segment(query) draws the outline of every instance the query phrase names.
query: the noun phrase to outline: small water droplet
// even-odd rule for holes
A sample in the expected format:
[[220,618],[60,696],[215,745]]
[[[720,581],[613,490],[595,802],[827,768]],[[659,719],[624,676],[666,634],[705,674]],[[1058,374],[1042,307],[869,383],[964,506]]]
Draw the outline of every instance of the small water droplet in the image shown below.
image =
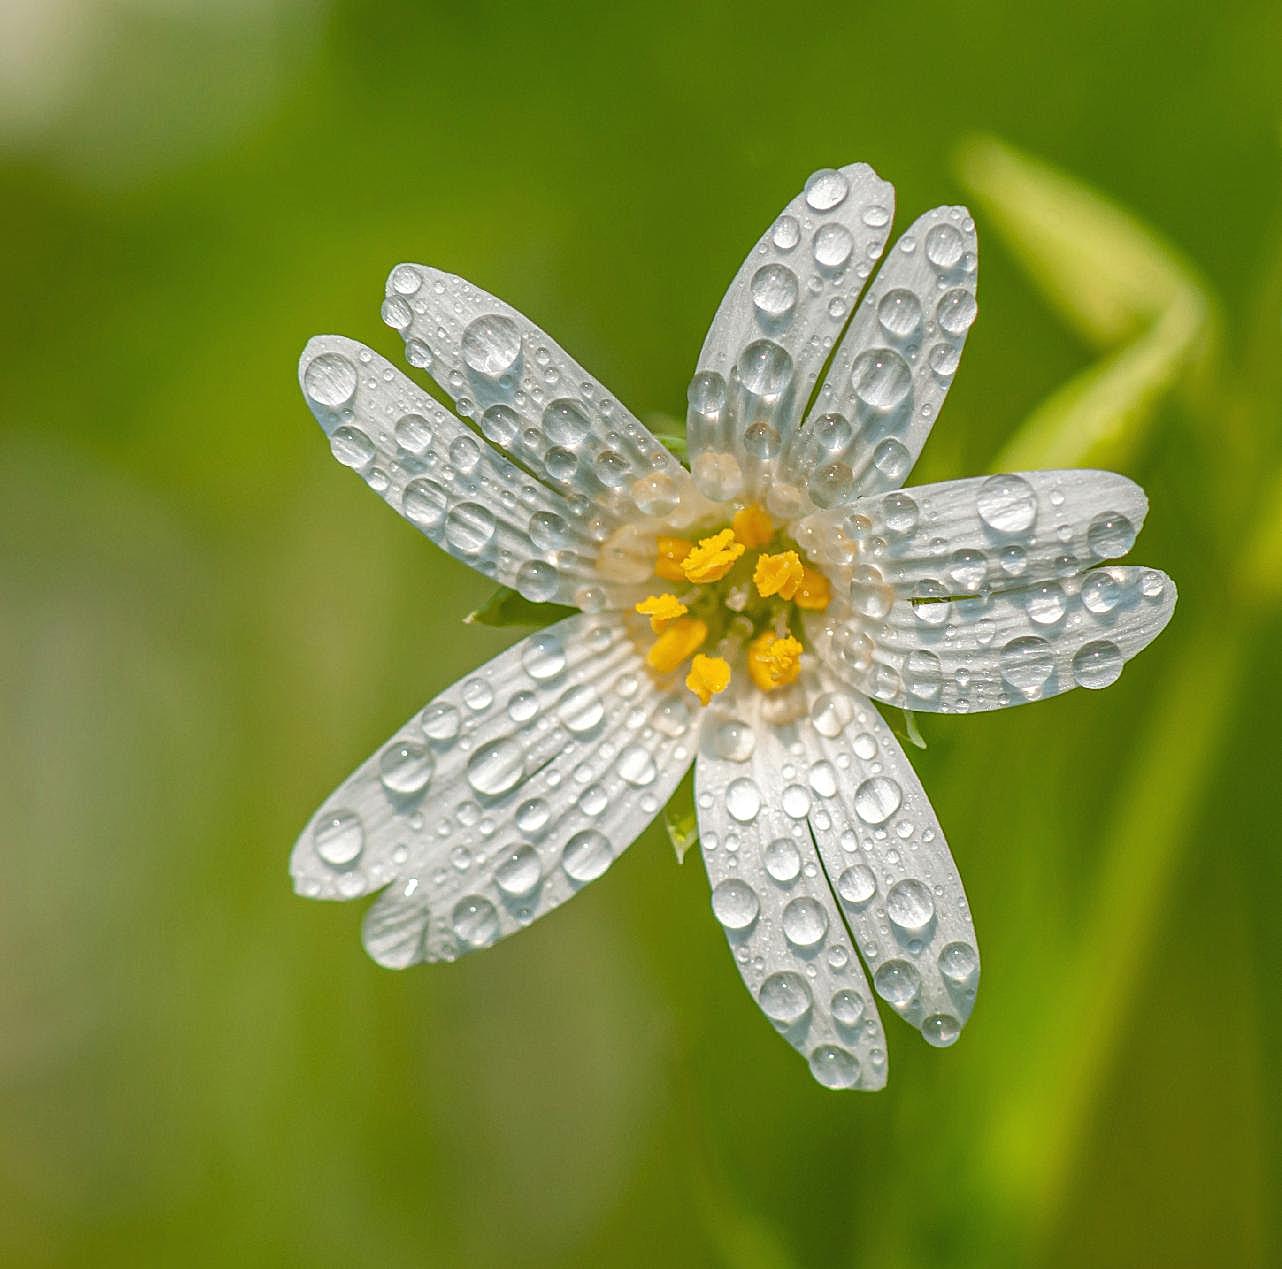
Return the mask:
[[791,357],[782,347],[770,340],[762,339],[751,342],[741,353],[737,363],[738,373],[745,388],[756,396],[767,398],[776,396],[783,391],[791,379],[793,367]]
[[439,742],[453,740],[459,732],[460,723],[458,711],[450,704],[443,702],[436,702],[426,707],[421,715],[420,726],[429,739]]
[[494,514],[486,507],[476,502],[462,502],[451,508],[446,517],[444,533],[446,540],[454,549],[466,555],[478,555],[491,543],[497,530]]
[[877,970],[874,976],[874,985],[879,995],[897,1009],[902,1009],[912,1003],[920,989],[920,977],[916,969],[907,961],[895,959],[884,962]]
[[1041,694],[1054,671],[1054,655],[1050,644],[1043,638],[1036,636],[1022,636],[1011,640],[1003,647],[999,657],[999,667],[1003,679],[1025,697],[1033,698]]
[[487,796],[498,796],[510,790],[518,784],[524,775],[524,756],[522,747],[513,737],[502,737],[479,747],[469,758],[467,766],[467,780],[477,792]]
[[957,288],[948,291],[942,296],[936,308],[936,319],[940,328],[946,333],[955,337],[963,335],[973,323],[977,315],[977,306],[974,296],[965,288]]
[[751,822],[759,812],[761,804],[761,796],[758,787],[751,779],[744,777],[732,781],[726,789],[726,806],[729,813],[733,818],[743,823]]
[[1108,640],[1087,642],[1075,655],[1072,664],[1074,678],[1079,686],[1094,689],[1101,689],[1110,685],[1120,676],[1123,666],[1123,657],[1117,646]]
[[508,897],[519,898],[532,894],[539,886],[542,874],[541,864],[537,853],[530,845],[522,844],[513,849],[499,864],[495,871],[495,884]]
[[452,918],[453,929],[460,942],[471,948],[483,947],[493,942],[498,934],[499,924],[497,911],[490,901],[480,896],[471,895],[460,899],[453,909]]
[[562,853],[562,867],[569,878],[578,883],[584,883],[598,877],[605,872],[613,860],[613,856],[608,839],[597,830],[585,830],[572,836],[566,844]]
[[913,334],[920,325],[922,315],[920,302],[914,292],[897,287],[886,292],[879,302],[877,308],[878,320],[887,333],[899,339],[903,339]]
[[630,746],[622,751],[616,764],[616,769],[620,777],[627,783],[636,787],[643,787],[653,783],[657,776],[657,768],[649,751],[640,746]]
[[758,268],[751,281],[750,290],[753,304],[759,313],[769,319],[778,320],[791,313],[797,302],[799,290],[797,278],[794,272],[783,264],[771,263]]
[[853,1027],[861,1021],[865,1012],[865,1003],[862,997],[854,991],[846,989],[833,994],[830,1004],[830,1009],[835,1021],[845,1027]]
[[850,258],[854,247],[854,240],[849,230],[841,223],[831,222],[823,225],[816,231],[812,244],[813,255],[817,264],[824,268],[837,269],[846,265]]
[[865,864],[855,864],[841,873],[837,881],[837,891],[840,898],[847,904],[861,906],[871,900],[876,893],[876,879],[871,869]]
[[834,1045],[822,1045],[813,1050],[809,1058],[810,1069],[817,1082],[829,1089],[845,1089],[854,1087],[859,1081],[859,1064],[855,1056],[845,1049]]
[[380,756],[380,778],[385,788],[396,794],[406,796],[419,793],[429,783],[433,770],[433,759],[425,746],[412,741],[392,743]]
[[313,830],[313,843],[317,854],[324,863],[335,869],[348,869],[356,863],[362,852],[364,844],[363,826],[358,816],[351,811],[335,811],[319,820]]
[[797,846],[788,838],[780,838],[770,843],[766,849],[764,859],[766,870],[772,879],[781,883],[789,883],[797,878],[801,869],[801,857]]
[[368,436],[358,428],[353,426],[340,426],[330,435],[330,447],[335,458],[343,465],[358,470],[372,462],[376,455],[376,448]]
[[1133,546],[1136,536],[1135,528],[1126,517],[1118,513],[1106,512],[1095,517],[1089,527],[1087,537],[1089,549],[1097,559],[1116,558],[1126,554]]
[[589,684],[578,684],[567,689],[560,698],[557,704],[558,715],[568,730],[576,734],[588,733],[599,724],[604,716],[604,706],[596,689]]

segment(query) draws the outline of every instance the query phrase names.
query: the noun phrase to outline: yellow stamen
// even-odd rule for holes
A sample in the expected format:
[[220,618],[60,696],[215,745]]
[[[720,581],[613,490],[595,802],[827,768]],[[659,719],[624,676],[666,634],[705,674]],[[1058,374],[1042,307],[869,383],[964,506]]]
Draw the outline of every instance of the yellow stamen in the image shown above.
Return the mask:
[[800,609],[821,610],[826,609],[830,601],[830,590],[828,580],[823,573],[808,566],[803,566],[803,575],[794,595],[794,601]]
[[707,637],[708,630],[705,622],[697,618],[681,617],[673,621],[657,638],[646,655],[646,662],[653,669],[661,673],[671,672],[701,647]]
[[681,568],[687,580],[698,583],[706,583],[720,580],[728,573],[745,549],[743,544],[736,541],[732,529],[725,529],[710,537],[702,539],[681,562]]
[[748,645],[747,660],[749,672],[756,686],[765,693],[793,683],[799,675],[803,645],[789,633],[781,637],[770,630],[765,630]]
[[788,550],[775,555],[762,554],[758,557],[753,578],[759,592],[764,598],[778,593],[784,600],[791,600],[802,582],[805,570],[796,551]]
[[635,605],[635,611],[650,618],[651,630],[657,634],[662,631],[676,619],[688,611],[686,606],[669,593],[650,596]]
[[759,504],[754,503],[743,507],[735,513],[732,519],[732,525],[735,538],[750,549],[756,549],[768,543],[774,534],[774,524],[770,517]]
[[707,705],[712,695],[722,692],[728,686],[731,676],[730,667],[726,659],[699,654],[693,658],[690,671],[684,683],[700,700],[701,704]]
[[690,541],[677,537],[661,536],[656,540],[657,554],[655,569],[656,575],[665,580],[684,583],[687,579],[681,567],[682,562],[689,554],[694,547]]

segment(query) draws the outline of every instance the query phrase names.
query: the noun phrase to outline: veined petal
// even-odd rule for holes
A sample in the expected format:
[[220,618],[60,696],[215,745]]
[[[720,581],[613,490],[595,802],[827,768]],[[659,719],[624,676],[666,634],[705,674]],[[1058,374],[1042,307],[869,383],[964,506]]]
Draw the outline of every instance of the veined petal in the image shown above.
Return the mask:
[[970,1014],[978,985],[979,963],[977,943],[963,886],[930,802],[898,742],[869,701],[848,691],[822,667],[806,676],[810,714],[797,730],[806,758],[800,766],[814,800],[809,818],[822,860],[880,996],[936,1046],[953,1044]]
[[1105,566],[1081,574],[970,598],[906,600],[895,596],[889,585],[857,576],[851,588],[854,599],[833,604],[823,615],[808,619],[806,641],[841,678],[876,699],[907,709],[961,714],[1003,708],[1053,696],[1078,686],[1102,688],[1116,680],[1125,663],[1155,638],[1170,620],[1177,598],[1175,584],[1161,571],[1142,567]]
[[628,607],[640,597],[639,587],[626,579],[648,577],[654,549],[649,542],[639,544],[637,565],[629,572],[618,569],[607,556],[612,547],[593,523],[593,507],[584,499],[570,499],[518,468],[378,354],[343,336],[321,336],[310,340],[300,360],[300,380],[307,402],[328,436],[338,461],[354,469],[379,496],[449,554],[536,602],[553,601],[587,608]]
[[821,368],[885,244],[893,212],[894,189],[864,163],[815,173],[758,241],[736,275],[710,326],[689,391],[688,440],[693,472],[701,490],[717,501],[741,495],[766,502],[774,513],[790,518],[797,513],[796,496],[785,489],[767,493],[783,447],[804,409]]
[[646,669],[630,632],[616,616],[578,616],[549,627],[514,646],[433,700],[334,792],[302,833],[290,860],[295,887],[310,898],[349,899],[390,886],[365,917],[364,941],[373,959],[395,969],[420,961],[449,960],[514,932],[559,905],[606,869],[666,803],[691,761],[698,707],[676,680],[656,681]]
[[849,585],[853,570],[867,563],[876,567],[898,596],[983,594],[990,590],[1017,589],[1037,580],[1062,577],[1127,554],[1143,524],[1148,504],[1142,488],[1116,473],[1090,470],[1009,473],[931,484],[858,499],[841,508],[812,515],[798,527],[798,536],[811,558],[828,564],[831,577],[842,587]]
[[973,222],[964,207],[939,207],[918,218],[894,245],[851,321],[812,408],[786,459],[788,476],[820,507],[840,506],[859,496],[900,487],[916,462],[954,376],[969,327],[976,316],[977,244]]
[[807,1058],[815,1078],[829,1087],[877,1089],[885,1085],[887,1068],[884,1035],[869,985],[819,860],[807,815],[814,799],[805,777],[812,758],[795,726],[776,728],[766,716],[779,701],[750,690],[740,693],[733,714],[721,710],[704,717],[695,767],[696,804],[702,854],[711,884],[713,912],[724,928],[740,975],[761,1009],[786,1039]]
[[473,419],[486,436],[553,488],[590,498],[605,514],[625,519],[658,516],[673,520],[703,512],[687,471],[618,400],[524,315],[461,277],[419,264],[399,264],[388,277],[383,319],[403,336],[409,362],[428,371],[463,416]]

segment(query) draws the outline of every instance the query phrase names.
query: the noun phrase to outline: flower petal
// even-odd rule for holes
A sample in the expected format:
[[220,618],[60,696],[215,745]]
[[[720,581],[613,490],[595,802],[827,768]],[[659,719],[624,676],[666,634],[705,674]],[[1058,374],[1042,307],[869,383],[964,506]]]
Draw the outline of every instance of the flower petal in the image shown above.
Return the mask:
[[437,697],[335,791],[302,833],[290,860],[298,892],[323,899],[352,899],[393,883],[365,917],[364,940],[373,959],[397,969],[420,960],[447,960],[506,936],[554,908],[603,872],[660,810],[691,762],[698,708],[676,681],[656,682],[646,669],[629,630],[614,616],[578,616],[549,627],[519,643]]
[[788,475],[820,507],[840,506],[859,496],[901,486],[915,463],[951,383],[970,326],[976,315],[977,245],[973,223],[965,207],[939,207],[919,217],[897,241],[853,317],[786,463]]
[[972,1010],[980,972],[977,944],[964,889],[930,802],[898,742],[869,701],[848,691],[822,667],[807,676],[811,712],[800,732],[808,759],[807,784],[816,798],[809,819],[824,867],[833,884],[879,995],[936,1046],[953,1044]]
[[695,479],[708,496],[718,501],[741,495],[767,501],[775,514],[790,518],[797,511],[792,494],[785,489],[766,495],[780,454],[805,407],[820,370],[887,239],[894,203],[893,188],[863,163],[815,173],[753,248],[730,286],[710,326],[689,391],[688,442]]
[[627,520],[638,515],[668,517],[677,510],[698,510],[689,473],[619,401],[526,317],[507,304],[460,277],[420,264],[399,264],[388,277],[383,319],[403,336],[409,362],[428,371],[462,416],[473,418],[484,434],[547,484],[562,491],[587,496],[601,508]]
[[887,1071],[884,1036],[870,988],[817,855],[807,815],[812,795],[804,783],[813,752],[801,748],[797,728],[773,726],[765,714],[779,700],[748,689],[736,702],[737,717],[721,710],[704,718],[695,768],[696,803],[702,854],[711,884],[713,911],[725,930],[739,972],[758,1005],[786,1039],[808,1059],[815,1078],[830,1087],[875,1089],[884,1086]]
[[1143,524],[1148,505],[1143,490],[1131,480],[1111,472],[1085,470],[1010,473],[924,485],[859,499],[841,508],[812,515],[797,530],[810,557],[828,564],[831,578],[848,587],[854,570],[867,561],[875,566],[898,595],[971,595],[1026,586],[1032,581],[1066,576],[1128,553]]
[[340,462],[354,469],[379,496],[446,552],[535,602],[554,601],[588,608],[632,606],[643,592],[638,583],[650,575],[653,545],[640,542],[632,571],[612,565],[589,503],[564,496],[522,471],[379,355],[344,336],[320,336],[309,341],[300,361],[300,381],[306,398]]
[[874,698],[904,708],[953,714],[999,709],[1053,696],[1078,686],[1102,688],[1116,680],[1124,664],[1152,641],[1170,620],[1177,598],[1175,584],[1161,571],[1142,567],[1104,566],[1083,574],[969,598],[909,601],[896,596],[879,572],[867,566],[856,572],[851,601],[834,602],[826,613],[807,622],[807,641],[840,677]]

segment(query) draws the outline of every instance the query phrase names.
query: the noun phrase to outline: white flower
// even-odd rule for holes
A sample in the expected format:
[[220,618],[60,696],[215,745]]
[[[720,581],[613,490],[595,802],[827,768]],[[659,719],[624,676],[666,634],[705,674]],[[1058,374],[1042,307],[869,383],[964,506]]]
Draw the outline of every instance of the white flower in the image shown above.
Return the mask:
[[927,211],[899,239],[861,303],[855,303],[888,238],[894,192],[865,164],[816,173],[750,252],[715,316],[689,390],[689,472],[619,402],[527,319],[464,279],[408,263],[391,272],[382,316],[405,339],[408,358],[451,396],[463,423],[373,351],[336,335],[312,339],[301,358],[301,385],[338,458],[435,543],[528,599],[574,605],[583,611],[522,641],[428,704],[330,797],[302,835],[290,862],[300,892],[343,900],[383,890],[363,921],[366,950],[386,967],[451,959],[517,931],[599,877],[660,810],[693,760],[699,829],[715,912],[753,998],[826,1086],[880,1088],[886,1080],[885,1037],[861,959],[879,996],[937,1046],[954,1042],[975,1001],[979,956],[964,891],[934,813],[904,753],[868,698],[911,709],[956,712],[996,709],[1108,682],[1170,619],[1176,588],[1157,570],[1102,564],[1128,551],[1147,511],[1143,491],[1122,476],[1092,470],[1010,474],[901,489],[939,411],[975,313],[976,235],[964,207]]

